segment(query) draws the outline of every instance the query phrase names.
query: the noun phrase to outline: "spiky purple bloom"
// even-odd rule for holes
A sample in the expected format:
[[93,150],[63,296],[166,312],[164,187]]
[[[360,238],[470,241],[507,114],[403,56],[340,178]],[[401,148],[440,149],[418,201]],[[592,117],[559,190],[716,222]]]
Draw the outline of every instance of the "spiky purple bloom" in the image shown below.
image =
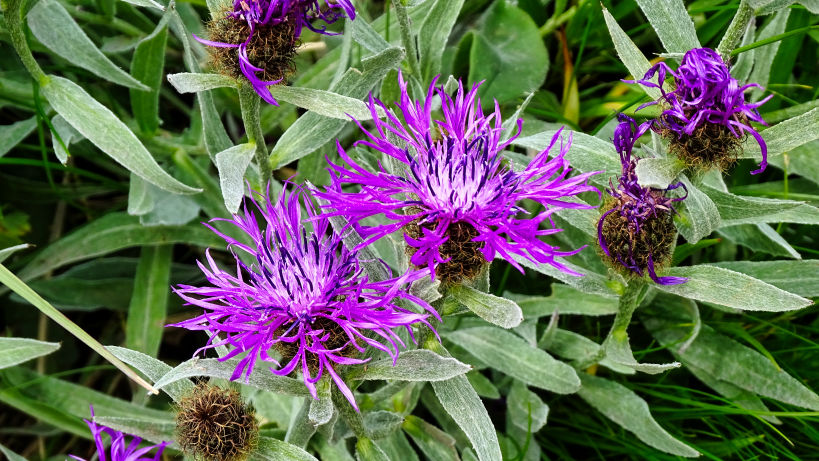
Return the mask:
[[[461,82],[454,99],[433,81],[424,100],[410,100],[404,78],[399,74],[401,100],[395,104],[401,112],[400,118],[389,111],[384,103],[370,96],[369,106],[375,126],[375,132],[366,131],[360,122],[355,121],[369,139],[355,143],[370,147],[395,161],[399,171],[389,172],[382,167],[376,172],[369,171],[354,160],[338,145],[339,154],[345,165],[330,164],[332,186],[317,195],[328,202],[327,215],[345,215],[365,238],[367,244],[416,222],[422,230],[417,239],[405,233],[406,243],[415,250],[411,258],[412,265],[431,269],[447,261],[440,253],[441,246],[449,237],[448,231],[453,224],[465,223],[473,227],[477,234],[471,241],[482,243],[480,250],[486,261],[492,261],[497,253],[518,269],[523,270],[512,256],[518,255],[534,262],[549,264],[571,275],[581,275],[562,264],[557,258],[577,254],[582,248],[566,252],[541,240],[541,236],[557,233],[560,229],[539,227],[557,210],[569,208],[580,209],[592,206],[565,200],[583,192],[600,192],[586,182],[593,172],[568,177],[571,169],[565,156],[571,145],[571,134],[564,143],[559,131],[552,139],[548,148],[534,157],[522,171],[514,171],[501,153],[520,133],[522,119],[517,120],[518,132],[504,141],[500,109],[496,100],[494,112],[484,115],[477,93],[480,83],[465,91]],[[519,204],[526,199],[540,203],[545,209],[533,216]],[[389,222],[379,225],[366,225],[361,222],[374,215],[383,215]],[[432,119],[435,94],[441,99],[442,119]],[[360,185],[359,192],[344,192],[341,187],[346,184]],[[550,159],[549,154],[560,139],[559,154]],[[378,110],[386,113],[386,120],[379,119]]]
[[[138,448],[142,441],[140,437],[132,436],[131,442],[126,445],[126,439],[129,435],[105,426],[99,425],[93,422],[94,412],[93,407],[91,407],[91,414],[92,420],[84,420],[91,431],[96,446],[99,461],[159,461],[163,451],[170,442],[163,442],[156,445]],[[108,434],[111,439],[110,448],[106,449],[103,439],[103,434]],[[83,459],[74,455],[68,455],[79,461],[84,461]],[[147,455],[153,449],[157,449],[153,456]]]
[[[270,371],[277,375],[289,375],[300,366],[304,383],[312,395],[317,398],[315,383],[327,372],[352,405],[356,406],[352,393],[333,366],[365,363],[369,360],[355,357],[368,346],[386,352],[395,360],[403,343],[393,328],[404,326],[412,338],[411,325],[420,323],[429,326],[426,319],[431,315],[439,319],[435,310],[424,301],[406,291],[408,284],[425,276],[421,271],[409,271],[400,277],[377,281],[370,280],[359,263],[356,252],[346,248],[340,235],[332,231],[326,218],[316,216],[310,199],[303,200],[308,217],[302,221],[299,188],[289,192],[283,191],[277,202],[271,201],[269,189],[261,205],[252,197],[245,200],[243,212],[226,221],[237,227],[253,243],[249,245],[209,227],[226,241],[236,263],[235,272],[220,269],[207,250],[206,264],[198,263],[210,284],[199,287],[180,285],[174,291],[189,304],[200,307],[205,311],[202,315],[173,325],[191,330],[202,330],[212,334],[208,343],[197,352],[223,345],[229,347],[229,353],[219,360],[225,360],[244,354],[230,379],[236,379],[243,375],[248,379],[258,359],[276,364]],[[281,364],[269,354],[271,347],[283,352]],[[399,305],[403,302],[415,304],[417,313]],[[258,210],[263,226],[260,230],[254,209]]]
[[618,253],[613,256],[603,232],[605,218],[614,213],[618,213],[627,223],[629,235],[633,237],[644,231],[644,227],[648,220],[663,214],[676,213],[672,203],[683,200],[685,196],[676,198],[666,197],[665,192],[681,187],[685,189],[684,184],[680,182],[663,189],[644,187],[640,185],[636,174],[637,158],[632,157],[633,148],[636,142],[651,126],[655,122],[647,121],[638,126],[634,119],[620,113],[618,117],[619,123],[614,132],[613,143],[620,156],[622,168],[622,173],[617,186],[611,185],[607,192],[617,200],[616,205],[602,215],[598,223],[598,237],[601,248],[606,255],[617,260],[622,266],[641,276],[644,268],[636,260],[635,251],[646,251],[648,255],[646,271],[652,280],[661,285],[672,285],[684,283],[688,278],[676,277],[658,277],[655,270],[652,254],[653,249],[640,249],[633,238],[628,247],[628,255],[624,258]]
[[[241,70],[259,96],[268,103],[279,106],[266,87],[279,83],[282,79],[271,81],[264,81],[257,76],[263,69],[252,64],[248,58],[247,49],[257,28],[261,26],[272,26],[291,21],[294,27],[293,41],[299,40],[303,28],[325,35],[337,35],[327,31],[327,26],[345,17],[355,19],[355,9],[351,0],[263,0],[233,0],[233,10],[227,14],[228,18],[247,22],[250,32],[246,40],[240,44],[225,43],[203,39],[194,35],[195,40],[209,46],[224,48],[237,48]],[[324,26],[316,26],[313,22],[324,22]],[[323,2],[325,10],[321,11]]]
[[[644,77],[636,82],[647,87],[658,88],[662,94],[661,99],[641,105],[639,109],[662,101],[667,104],[660,118],[660,123],[679,137],[684,135],[691,136],[697,129],[705,124],[716,124],[724,126],[737,138],[741,137],[742,131],[749,133],[758,141],[763,158],[759,168],[751,174],[761,173],[767,167],[767,146],[761,135],[749,125],[751,121],[766,125],[757,108],[769,100],[771,95],[755,103],[746,102],[744,93],[748,88],[762,88],[756,82],[740,86],[737,80],[731,76],[730,70],[718,53],[708,47],[688,50],[683,57],[681,64],[675,73],[665,62],[660,62],[651,67]],[[673,77],[672,90],[668,92],[662,87],[669,75]],[[656,73],[658,77],[658,83],[650,82]]]

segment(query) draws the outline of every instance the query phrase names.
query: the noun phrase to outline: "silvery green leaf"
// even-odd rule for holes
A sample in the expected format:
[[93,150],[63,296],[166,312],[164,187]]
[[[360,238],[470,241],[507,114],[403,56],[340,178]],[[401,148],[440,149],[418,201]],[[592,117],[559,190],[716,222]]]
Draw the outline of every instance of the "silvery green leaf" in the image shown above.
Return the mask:
[[199,215],[200,207],[192,198],[185,196],[167,192],[149,184],[150,191],[153,196],[154,205],[150,211],[139,216],[140,223],[144,226],[181,226],[187,224],[195,219]]
[[507,406],[511,422],[521,430],[526,431],[537,432],[546,424],[549,411],[549,407],[542,401],[538,395],[528,389],[522,382],[515,380],[512,385],[509,393],[507,397]]
[[806,224],[819,224],[819,208],[798,201],[774,199],[748,196],[740,196],[720,191],[710,187],[702,187],[702,192],[709,196],[719,210],[723,227],[744,224],[791,222]]
[[388,411],[371,411],[364,414],[364,422],[365,430],[370,438],[375,439],[380,439],[388,437],[404,422],[404,415]]
[[[105,346],[109,351],[125,363],[135,368],[145,376],[147,377],[150,382],[155,382],[172,370],[172,367],[157,359],[140,352],[117,346]],[[162,390],[170,396],[174,401],[178,401],[183,397],[194,389],[194,384],[188,379],[180,379],[164,387]]]
[[154,443],[160,443],[164,441],[170,441],[174,440],[176,427],[173,414],[169,413],[167,418],[161,419],[150,419],[136,418],[129,416],[107,416],[97,415],[93,418],[95,422],[121,432],[140,437],[149,442]]
[[[756,394],[815,411],[819,410],[819,396],[799,381],[780,368],[766,356],[727,337],[716,332],[705,324],[696,339],[687,350],[681,353],[670,347],[670,349],[686,367],[690,365],[704,371],[714,378]],[[690,321],[685,315],[661,304],[655,304],[652,315],[644,318],[644,325],[662,345],[671,345],[683,341],[689,332],[687,327],[679,326],[680,323]]]
[[[553,277],[584,293],[595,294],[606,296],[612,296],[615,294],[608,285],[606,280],[602,275],[585,270],[585,269],[565,261],[561,261],[561,264],[583,275],[578,277],[559,270],[548,264],[536,264],[526,259],[515,255],[513,259],[525,268]],[[499,255],[495,259],[502,259]]]
[[449,332],[443,335],[446,339],[469,351],[473,355],[493,368],[518,379],[527,384],[561,394],[568,394],[576,392],[580,384],[574,369],[568,365],[553,358],[543,350],[533,347],[514,334],[495,327],[476,327]]
[[496,399],[500,398],[500,393],[497,387],[493,384],[491,380],[477,370],[472,370],[465,375],[469,381],[470,384],[479,396],[492,399]]
[[155,205],[153,190],[155,187],[132,172],[130,175],[129,187],[128,204],[127,211],[129,215],[136,216],[141,216],[153,210]]
[[[238,360],[219,361],[219,359],[205,359],[193,358],[175,367],[156,381],[155,386],[158,390],[186,378],[204,376],[225,379],[229,380],[237,365]],[[248,381],[242,381],[247,385],[261,389],[283,394],[296,396],[309,395],[303,382],[297,379],[275,375],[269,372],[251,373]]]
[[83,31],[61,4],[55,0],[41,0],[28,12],[27,19],[30,28],[35,37],[46,47],[72,64],[83,68],[102,78],[127,87],[147,91],[151,89],[118,67],[106,57],[102,53]]
[[[311,111],[301,116],[296,122],[291,125],[279,139],[271,154],[271,162],[272,166],[285,165],[311,153],[333,139],[349,122],[347,120],[331,119]],[[355,99],[359,99],[365,97],[377,83],[381,82],[387,72],[397,67],[404,58],[404,53],[402,49],[397,47],[390,47],[382,52],[362,61],[363,72],[353,68],[349,69],[337,84],[330,87],[329,91]]]
[[27,461],[25,458],[12,451],[6,447],[4,445],[0,444],[0,452],[4,454],[7,457],[8,461]]
[[661,274],[665,275],[688,278],[687,282],[677,285],[655,285],[656,289],[692,299],[738,309],[753,311],[782,312],[801,309],[812,304],[810,300],[786,291],[747,275],[718,267],[706,265],[670,268]]
[[684,167],[681,161],[674,157],[668,157],[666,158],[643,158],[638,161],[636,169],[636,174],[639,179],[639,184],[642,186],[664,189],[674,182],[679,174],[683,171]]
[[448,294],[465,306],[471,311],[486,321],[505,328],[512,328],[520,324],[524,318],[521,309],[515,302],[508,299],[495,296],[478,290],[464,284],[452,285],[448,290]]
[[684,53],[689,50],[701,47],[693,22],[687,12],[682,0],[637,0],[638,4],[660,39],[665,49],[671,53]]
[[384,451],[371,440],[367,438],[358,438],[357,442],[355,446],[356,450],[356,461],[391,461]]
[[[52,146],[56,156],[62,164],[66,164],[69,154],[67,150],[71,143],[76,142],[84,138],[82,135],[59,114],[53,117],[51,121],[56,134],[52,132]],[[60,139],[56,138],[58,133]]]
[[277,439],[261,436],[258,440],[257,444],[249,455],[249,460],[254,461],[317,461],[316,458],[301,448]]
[[616,363],[604,357],[602,350],[602,346],[583,336],[570,331],[557,328],[554,333],[554,337],[552,341],[547,344],[538,343],[538,347],[542,347],[558,356],[571,360],[577,364],[586,365],[590,365],[597,363],[609,369],[618,373],[632,375],[636,373],[633,368],[624,366]]
[[351,35],[353,40],[364,47],[368,50],[374,53],[379,53],[390,47],[390,44],[377,32],[376,32],[368,22],[362,18],[358,18],[347,23],[351,29]]
[[[296,401],[292,402],[294,407],[291,416],[284,438],[284,442],[303,448],[305,448],[317,431],[317,427],[309,419],[309,410],[313,403],[313,398],[309,397],[304,397],[301,402]],[[349,412],[353,410],[345,410]]]
[[[739,55],[732,67],[730,71],[732,76],[741,82],[747,82],[755,61],[755,47]],[[740,47],[750,45],[755,40],[756,28],[755,21],[749,21],[747,28],[740,43]]]
[[33,245],[23,243],[25,244],[16,245],[0,249],[0,263],[2,263],[15,252],[25,249],[29,248]]
[[[770,70],[779,49],[781,41],[774,42],[755,49],[755,63],[750,76],[749,81],[759,84],[764,88],[768,86],[770,75]],[[790,8],[777,12],[770,21],[765,24],[759,32],[756,39],[757,41],[762,40],[776,36],[785,32],[786,27],[790,13]],[[750,92],[750,100],[753,102],[758,101],[764,94],[763,90],[755,89]]]
[[140,131],[147,134],[155,134],[160,124],[159,111],[160,89],[164,72],[166,50],[168,33],[167,22],[167,15],[163,17],[153,32],[139,42],[134,52],[131,65],[131,75],[141,82],[150,87],[150,91],[130,90],[131,109],[138,124]]
[[[651,66],[650,62],[618,24],[606,8],[603,8],[603,15],[616,50],[621,60],[633,78],[638,79],[644,76]],[[644,91],[652,99],[656,100],[660,98],[662,92],[657,88],[651,88],[640,85],[635,86]],[[610,173],[617,171],[613,169],[608,171]]]
[[308,417],[309,422],[315,426],[319,426],[327,423],[333,418],[334,408],[331,396],[330,379],[326,377],[317,383],[317,389],[318,399],[311,399],[309,408]]
[[712,265],[748,275],[794,294],[806,297],[819,297],[819,260],[810,259],[802,261],[729,261],[712,263]]
[[605,352],[605,356],[610,362],[648,374],[659,374],[671,369],[680,367],[680,362],[673,362],[664,364],[646,363],[638,363],[634,357],[631,349],[627,333],[623,332],[615,332],[605,339],[603,346]]
[[517,133],[518,127],[518,120],[521,119],[526,108],[534,97],[535,93],[531,92],[526,97],[522,103],[517,108],[513,115],[505,120],[502,125],[503,133],[501,139],[506,140]]
[[31,134],[37,126],[37,117],[35,116],[28,119],[22,120],[9,125],[4,125],[0,126],[0,158],[6,154],[13,148]]
[[522,310],[525,319],[534,319],[551,315],[559,309],[561,315],[578,315],[599,316],[616,314],[618,310],[618,302],[617,298],[584,293],[566,285],[554,283],[551,287],[553,292],[549,297],[533,296],[525,296],[505,293],[505,297],[516,301]]
[[431,351],[422,349],[401,352],[398,356],[394,366],[391,358],[377,360],[355,368],[349,372],[348,378],[359,380],[391,380],[416,381],[442,381],[461,375],[471,370],[470,366],[450,357],[443,357]]
[[[565,130],[561,133],[561,137],[552,148],[551,156],[556,155],[559,151],[561,143],[571,143],[571,147],[565,157],[571,164],[573,168],[584,172],[599,171],[603,173],[593,176],[592,181],[608,184],[609,175],[619,174],[621,170],[619,158],[611,142],[607,142],[601,139],[579,132],[570,132]],[[517,138],[512,144],[519,146],[534,149],[540,152],[547,148],[556,131],[546,131],[534,135]]]
[[796,3],[800,4],[813,14],[819,14],[819,1],[815,0],[750,0],[750,3],[755,10],[756,15],[766,15],[788,7]]
[[407,415],[402,426],[403,429],[410,437],[420,449],[427,459],[445,461],[459,461],[459,457],[455,447],[455,439],[444,431],[413,415]]
[[245,190],[244,176],[246,171],[255,152],[256,147],[255,143],[245,143],[230,148],[224,151],[217,153],[215,157],[215,162],[219,175],[219,180],[226,209],[231,213],[236,213],[240,206]]
[[432,4],[425,6],[430,10],[419,28],[418,37],[418,45],[421,58],[421,71],[424,81],[428,81],[441,72],[441,62],[445,46],[465,0],[435,0]]
[[60,343],[52,343],[25,338],[20,338],[2,337],[0,341],[0,369],[7,368],[27,361],[35,358],[47,355],[59,349]]
[[688,192],[686,199],[676,204],[677,213],[674,219],[678,230],[689,243],[695,243],[707,236],[720,226],[720,217],[719,210],[710,197],[696,187],[683,175],[681,179]]
[[167,79],[176,90],[180,93],[191,93],[226,87],[236,88],[238,84],[236,80],[226,75],[214,73],[177,73],[167,75]]
[[44,97],[61,116],[79,132],[125,168],[157,186],[170,192],[180,194],[200,193],[202,189],[192,188],[180,182],[161,169],[152,156],[128,127],[112,112],[93,98],[81,87],[67,79],[56,76],[49,76],[47,81],[42,84],[41,90]]
[[757,252],[761,252],[776,256],[788,257],[795,259],[801,259],[801,255],[778,233],[769,224],[746,224],[742,225],[721,228],[716,232],[736,244],[745,246]]
[[[779,123],[763,131],[762,135],[766,142],[768,158],[775,157],[819,138],[819,108],[815,108],[800,115]],[[759,145],[755,140],[750,139],[745,142],[741,156],[747,158],[761,159],[761,153]]]
[[122,0],[128,3],[138,6],[152,8],[163,11],[166,9],[161,4],[153,0]]
[[647,403],[637,395],[627,388],[615,382],[583,373],[580,373],[582,386],[578,392],[579,396],[595,409],[614,422],[635,435],[643,442],[663,452],[685,457],[697,457],[700,453],[679,441],[665,431],[652,417]]
[[[372,113],[366,104],[358,99],[328,91],[316,89],[295,87],[282,85],[275,85],[268,88],[270,92],[275,99],[287,102],[322,116],[346,121],[350,121],[351,117],[361,121],[372,119]],[[379,117],[384,117],[384,110],[379,107],[377,111]]]

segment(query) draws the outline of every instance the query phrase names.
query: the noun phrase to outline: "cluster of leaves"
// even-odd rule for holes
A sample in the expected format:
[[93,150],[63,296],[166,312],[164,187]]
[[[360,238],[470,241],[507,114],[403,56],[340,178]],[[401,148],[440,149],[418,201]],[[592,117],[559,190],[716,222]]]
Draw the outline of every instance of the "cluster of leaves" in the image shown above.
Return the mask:
[[[436,75],[480,82],[483,101],[499,100],[508,121],[523,117],[524,131],[507,155],[514,165],[527,161],[527,152],[543,150],[561,124],[575,131],[569,160],[579,172],[606,171],[595,180],[601,189],[620,172],[618,156],[609,140],[618,110],[632,115],[641,103],[659,96],[658,89],[629,87],[618,79],[644,75],[656,53],[673,62],[689,49],[708,45],[733,58],[732,73],[738,80],[758,82],[777,96],[762,108],[771,170],[757,183],[744,178],[760,155],[755,142],[746,143],[742,161],[728,180],[712,171],[690,179],[656,134],[642,150],[637,172],[643,183],[662,188],[680,179],[690,193],[674,222],[685,242],[677,246],[668,275],[688,277],[687,284],[636,289],[606,267],[591,248],[567,260],[582,278],[521,260],[525,275],[498,261],[480,283],[455,287],[436,303],[447,317],[439,329],[442,344],[431,337],[393,361],[382,357],[344,371],[362,411],[358,414],[323,380],[314,401],[299,380],[258,371],[245,383],[232,383],[254,407],[262,426],[252,459],[473,460],[609,457],[657,458],[782,456],[799,459],[814,451],[819,435],[810,427],[818,410],[815,323],[810,298],[819,296],[819,268],[814,226],[819,224],[819,71],[816,5],[811,1],[729,0],[607,2],[554,0],[424,0],[357,3],[360,16],[341,25],[337,37],[304,36],[292,85],[270,88],[281,107],[260,107],[257,95],[231,77],[207,72],[205,48],[191,38],[222,5],[128,0],[4,1],[0,38],[11,52],[0,55],[0,192],[0,264],[0,275],[6,336],[0,339],[0,437],[10,442],[0,448],[11,459],[79,453],[91,444],[83,421],[92,402],[99,422],[154,442],[175,439],[172,406],[196,386],[191,378],[229,379],[236,362],[189,358],[206,338],[161,327],[191,315],[169,293],[169,285],[201,278],[193,262],[206,248],[223,246],[199,221],[237,211],[248,182],[258,190],[270,169],[277,178],[327,184],[326,157],[334,157],[336,139],[349,146],[358,135],[348,116],[366,121],[371,115],[362,101],[370,92],[387,102],[398,99],[397,70],[402,68],[416,94]],[[595,242],[597,210],[575,210],[553,216],[562,233],[547,237],[557,245],[574,248]],[[398,270],[406,263],[403,247],[385,239],[369,250]],[[147,397],[142,387],[129,387],[104,359],[161,396]],[[350,148],[362,163],[376,163],[369,151]],[[436,290],[417,285],[417,291],[432,300]]]

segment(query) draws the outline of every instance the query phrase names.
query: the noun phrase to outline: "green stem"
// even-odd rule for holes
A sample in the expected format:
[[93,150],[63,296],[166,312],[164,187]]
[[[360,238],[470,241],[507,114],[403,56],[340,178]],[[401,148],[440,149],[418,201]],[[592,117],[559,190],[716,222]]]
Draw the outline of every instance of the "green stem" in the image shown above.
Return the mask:
[[132,370],[80,327],[45,300],[4,266],[0,263],[0,282],[37,308],[43,313],[107,360],[135,382],[153,394],[158,394],[157,390],[150,384],[140,377]]
[[0,0],[3,9],[7,27],[12,44],[26,69],[37,82],[42,85],[49,79],[34,58],[27,42],[22,15],[22,6],[23,0]]
[[645,287],[645,281],[638,279],[632,279],[625,288],[623,294],[620,296],[618,310],[613,324],[608,337],[626,335],[627,328],[638,305],[639,298]]
[[544,37],[555,31],[555,30],[568,21],[577,13],[578,7],[586,3],[586,0],[582,0],[576,5],[574,5],[560,14],[552,16],[544,25],[540,27],[539,32],[541,37]]
[[750,22],[754,17],[754,12],[752,8],[748,3],[748,0],[742,0],[732,21],[717,48],[717,52],[725,59],[732,55],[732,51],[740,42]]
[[408,63],[410,68],[410,73],[420,79],[421,75],[415,43],[412,36],[412,30],[409,17],[405,7],[401,0],[392,0],[399,23],[402,43],[406,50]]
[[268,154],[260,121],[260,99],[250,84],[242,83],[238,90],[242,117],[249,143],[256,143],[255,157],[260,171],[261,179],[261,183],[263,187],[272,179],[272,171],[270,161]]

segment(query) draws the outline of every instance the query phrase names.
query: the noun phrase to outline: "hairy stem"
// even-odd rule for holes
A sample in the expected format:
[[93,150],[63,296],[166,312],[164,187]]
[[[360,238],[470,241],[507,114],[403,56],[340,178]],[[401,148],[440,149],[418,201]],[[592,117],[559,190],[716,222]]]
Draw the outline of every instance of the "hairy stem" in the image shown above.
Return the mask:
[[732,51],[740,42],[746,30],[748,25],[754,18],[754,12],[752,8],[748,3],[748,0],[742,0],[735,15],[730,24],[725,34],[719,44],[716,50],[722,58],[727,60],[730,56]]
[[39,84],[43,84],[48,78],[43,71],[34,58],[27,42],[22,14],[22,7],[23,0],[5,0],[0,1],[6,22],[6,26],[13,46],[26,69]]
[[415,43],[412,36],[412,31],[409,17],[405,7],[401,0],[392,0],[399,23],[402,43],[406,50],[408,62],[412,75],[421,78],[420,68]]
[[260,99],[250,84],[242,83],[239,88],[239,97],[242,117],[249,143],[256,143],[255,158],[260,171],[261,183],[263,187],[272,179],[272,171],[260,119]]

